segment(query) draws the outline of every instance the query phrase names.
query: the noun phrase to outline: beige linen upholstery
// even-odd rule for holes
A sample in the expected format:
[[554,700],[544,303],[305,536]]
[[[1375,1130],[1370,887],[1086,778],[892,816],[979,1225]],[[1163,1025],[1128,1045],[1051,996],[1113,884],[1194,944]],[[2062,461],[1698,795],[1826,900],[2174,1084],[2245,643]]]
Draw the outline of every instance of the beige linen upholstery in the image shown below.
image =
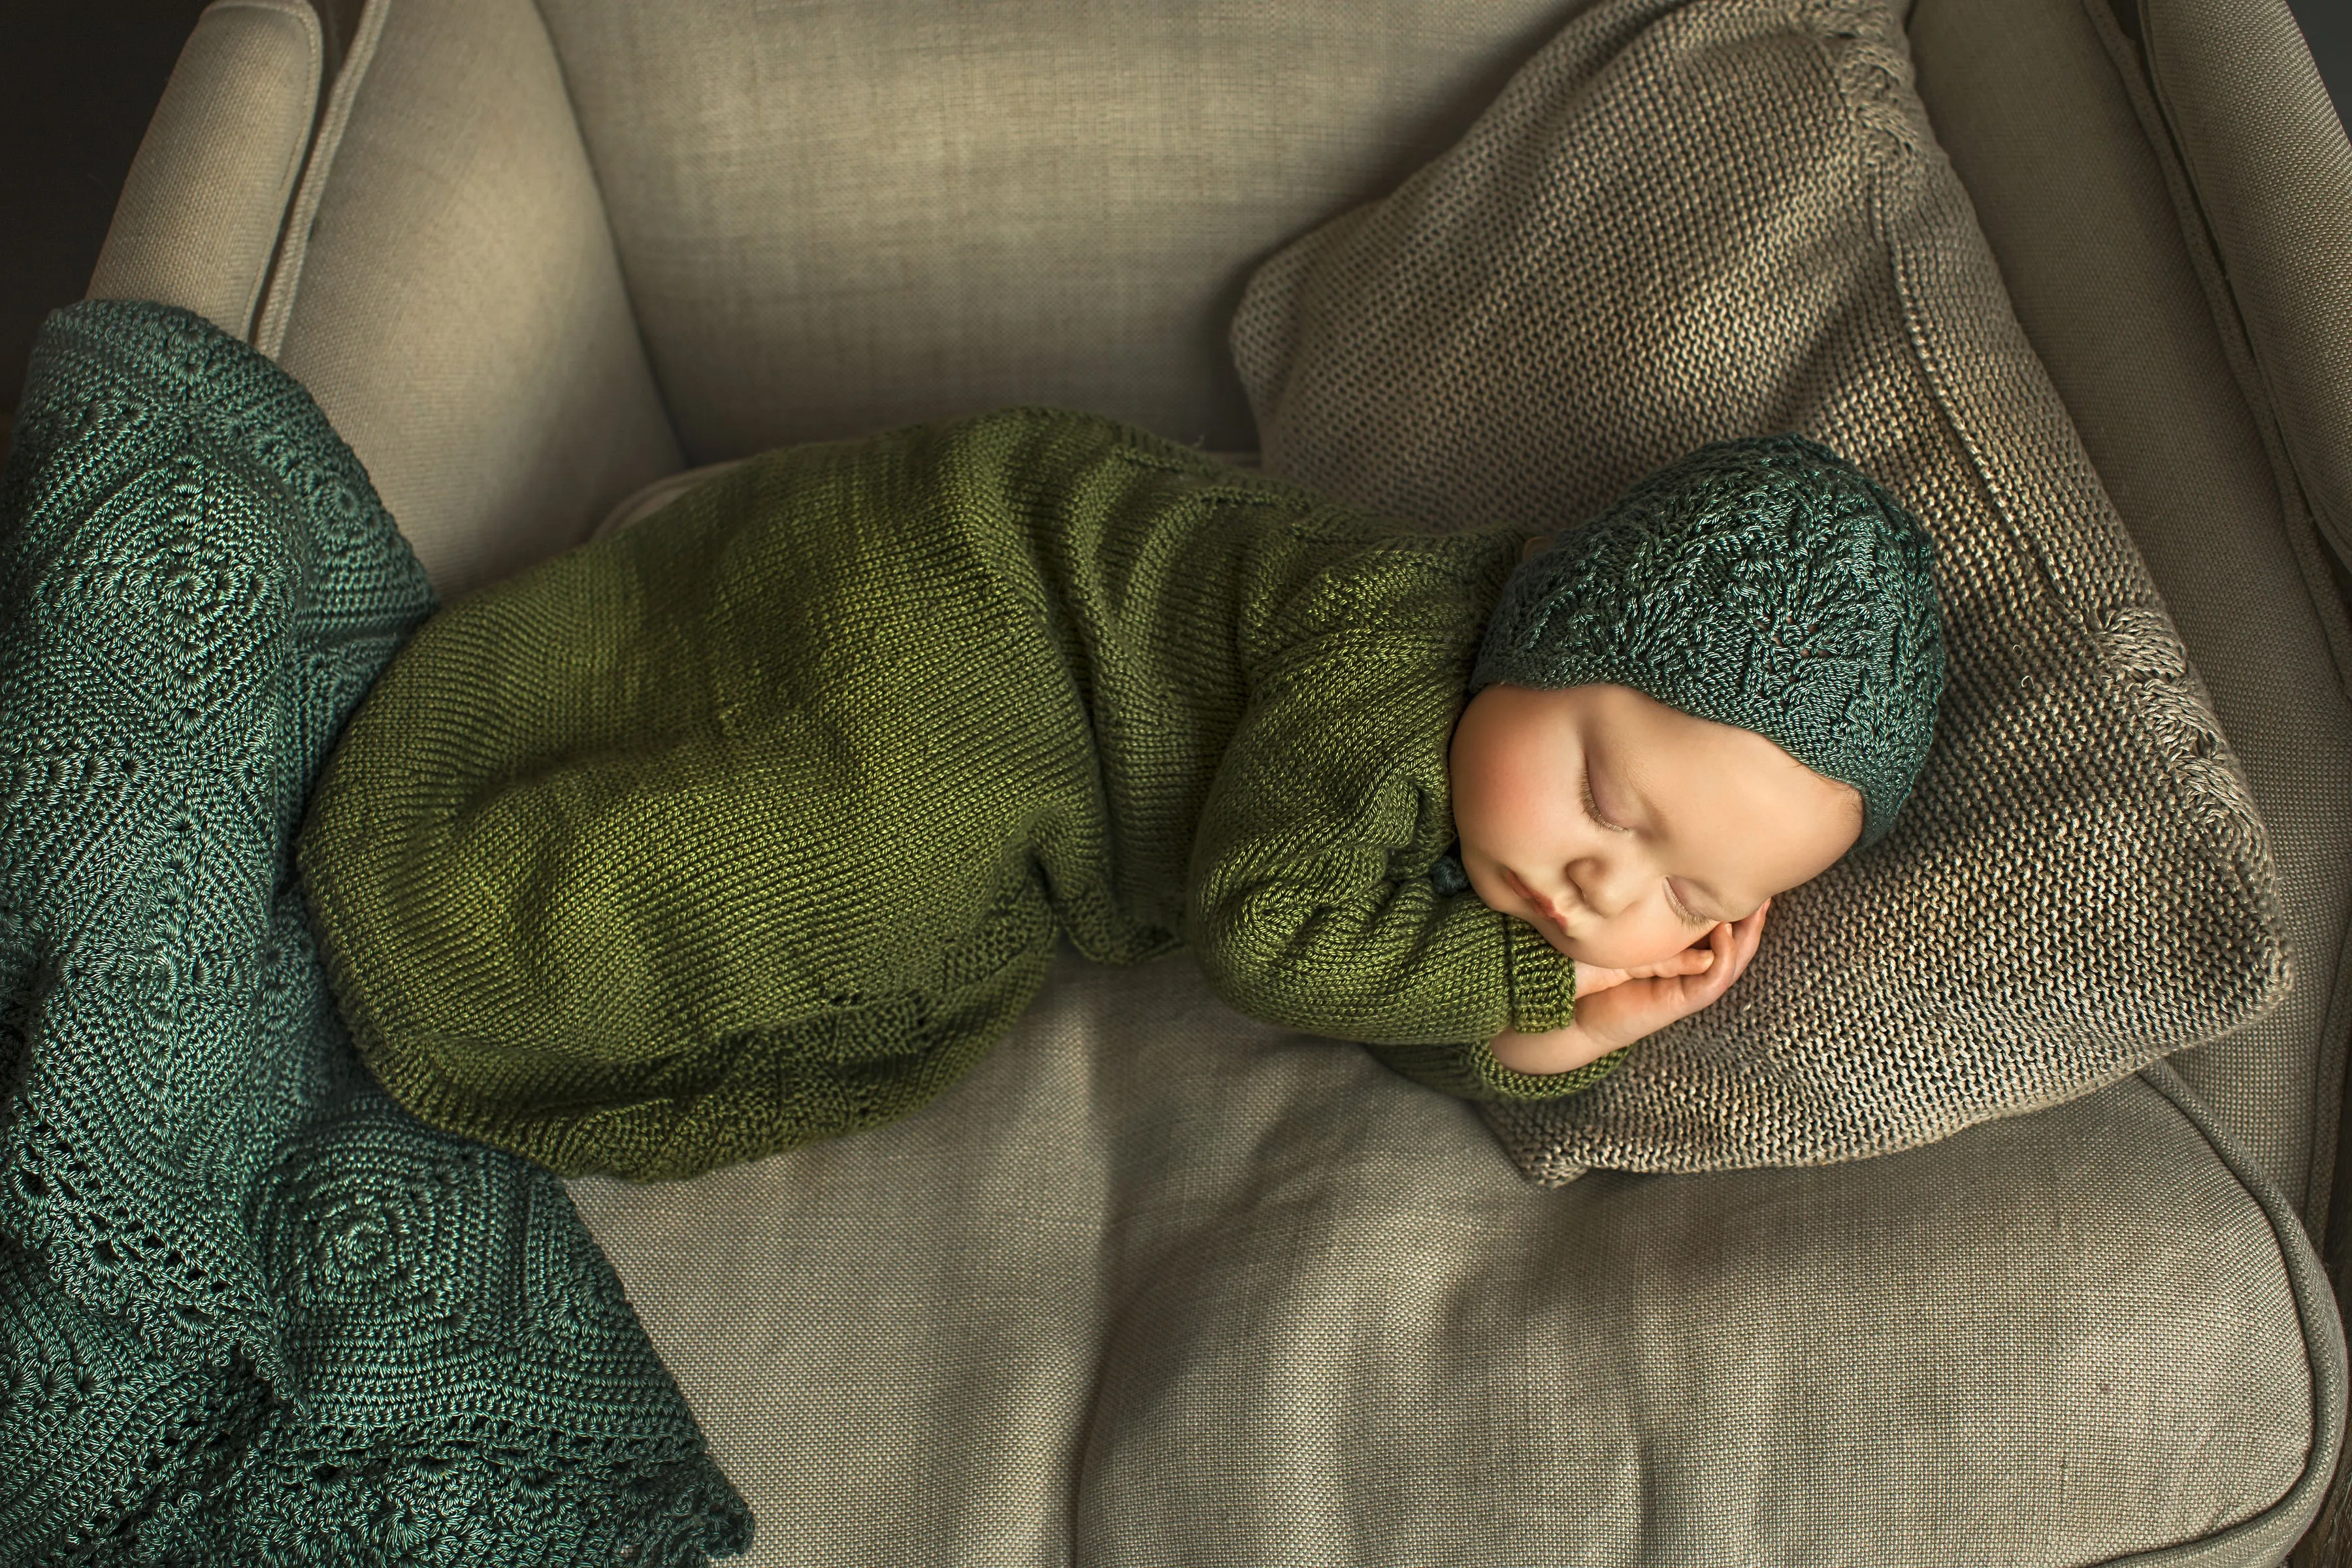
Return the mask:
[[731,468],[746,459],[730,458],[667,475],[636,490],[615,504],[588,535],[596,539],[637,524],[700,483]]
[[2208,297],[2194,209],[2182,210],[2155,146],[2162,130],[2105,0],[1919,0],[1910,26],[1921,95],[1995,253],[2016,312],[2163,595],[2248,775],[2269,833],[2298,981],[2283,1005],[2246,1030],[2180,1054],[2173,1065],[2202,1094],[2218,1123],[2293,1196],[2315,1239],[2326,1233],[2352,992],[2346,942],[2352,900],[2352,710],[2345,688],[2352,645],[2310,518],[2280,480],[2232,366],[2246,352],[2221,336],[2228,301]]
[[[2161,1063],[2083,1100],[1845,1166],[1692,1176],[1596,1173],[1560,1190],[1521,1180],[1468,1108],[1384,1073],[1361,1053],[1236,1019],[1179,957],[1138,972],[1064,958],[1037,1009],[972,1076],[908,1121],[681,1184],[572,1184],[656,1342],[761,1521],[748,1563],[1587,1564],[1752,1562],[2272,1564],[2309,1522],[2342,1443],[2342,1331],[2288,1207],[2229,1135],[2273,1154],[2308,1149],[2319,1017],[2190,1053],[2212,1114]],[[319,219],[280,350],[300,369],[446,585],[486,579],[583,536],[616,500],[691,463],[970,406],[1098,390],[1167,434],[1253,445],[1239,383],[1216,360],[1215,336],[1264,257],[1450,145],[1515,68],[1579,7],[376,0],[352,37],[348,124],[313,204]],[[2322,765],[2341,704],[2277,511],[2201,485],[2211,404],[2235,394],[2156,184],[2120,187],[2131,222],[2074,228],[2069,208],[2115,211],[2102,181],[2152,168],[2114,68],[2074,0],[1920,0],[1942,8],[1920,87],[2008,275],[2032,281],[2018,306],[2071,405],[2088,365],[2116,419],[2076,417],[2102,477],[2134,529],[2182,473],[2200,482],[2166,513],[2204,552],[2150,561],[2242,755],[2278,843],[2282,875],[2341,894],[2315,814],[2283,827],[2277,803]],[[700,407],[716,432],[737,398],[774,420],[677,446],[651,368],[690,357],[648,327],[640,352],[632,298],[658,283],[678,340],[702,344]],[[1099,185],[1033,182],[997,136],[1026,128],[1120,178],[1181,195],[1107,200]],[[824,311],[785,300],[797,203],[825,214]],[[930,352],[942,301],[1032,290],[1067,308],[1001,305],[950,352]],[[668,82],[686,100],[632,150],[625,77]],[[2283,692],[2280,727],[2318,723],[2313,750],[2262,731],[2266,690]],[[2080,334],[2049,333],[2051,301],[2101,305]],[[1971,163],[1947,119],[1974,121],[1991,152]],[[2176,376],[2137,412],[2131,376]],[[926,113],[927,140],[896,135],[888,115]],[[1159,94],[1122,117],[1123,79]],[[992,207],[955,182],[985,171]],[[1969,75],[1949,66],[1959,45],[1983,51]]]
[[576,542],[604,505],[679,463],[678,450],[650,375],[560,68],[530,0],[382,0],[367,8],[327,107],[320,147],[306,171],[284,259],[272,280],[254,342],[304,383],[357,453],[445,598]]
[[320,24],[307,0],[218,0],[199,17],[141,143],[87,292],[91,299],[162,300],[195,311],[235,336],[246,339],[312,132],[321,79],[323,46]]
[[2245,0],[2226,7],[2173,0],[2146,0],[2139,33],[2155,105],[2163,114],[2188,179],[2180,187],[2206,225],[2249,343],[2244,391],[2339,557],[2352,563],[2352,146],[2284,0]]
[[1219,0],[1176,5],[1034,0],[1013,5],[823,5],[793,10],[788,26],[764,0],[702,0],[684,6],[543,0],[649,352],[689,464],[1019,402],[1076,406],[1220,450],[1256,445],[1224,346],[1225,325],[1250,267],[1310,220],[1371,197],[1449,142],[1574,5],[1560,0],[1357,0],[1341,9]]
[[975,1071],[903,1122],[666,1187],[583,1177],[569,1185],[760,1526],[748,1564],[896,1568],[910,1563],[1163,1568],[1529,1568],[1559,1564],[2083,1565],[2192,1542],[2163,1564],[2276,1563],[2316,1507],[2340,1437],[2344,1351],[2323,1278],[2287,1205],[2213,1141],[2164,1066],[2053,1111],[1979,1125],[1923,1149],[1844,1165],[1666,1177],[1601,1171],[1560,1190],[1526,1183],[1495,1148],[1471,1108],[1391,1075],[1363,1054],[1232,1016],[1180,956],[1122,972],[1063,954],[1040,1004]]

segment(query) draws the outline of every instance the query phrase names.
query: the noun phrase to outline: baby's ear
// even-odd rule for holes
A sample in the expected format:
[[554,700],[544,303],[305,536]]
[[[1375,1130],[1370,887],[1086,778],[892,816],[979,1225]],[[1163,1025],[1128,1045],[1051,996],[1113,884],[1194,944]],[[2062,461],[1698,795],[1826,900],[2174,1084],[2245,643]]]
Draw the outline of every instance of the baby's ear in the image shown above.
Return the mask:
[[1532,559],[1535,555],[1549,548],[1552,542],[1552,536],[1541,535],[1529,539],[1523,547],[1522,562]]

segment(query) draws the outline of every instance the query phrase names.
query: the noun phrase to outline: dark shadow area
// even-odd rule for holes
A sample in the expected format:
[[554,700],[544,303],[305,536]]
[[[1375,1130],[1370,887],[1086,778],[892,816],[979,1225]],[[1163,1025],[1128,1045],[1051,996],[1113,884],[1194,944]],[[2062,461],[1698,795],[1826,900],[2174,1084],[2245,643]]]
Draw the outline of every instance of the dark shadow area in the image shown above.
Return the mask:
[[2344,0],[2288,0],[2341,121],[2346,120],[2347,101],[2352,101],[2352,6]]
[[60,4],[56,0],[0,0],[0,428],[20,397],[31,341],[47,312],[82,297],[101,247],[119,193],[171,70],[206,0],[101,0],[98,3]]

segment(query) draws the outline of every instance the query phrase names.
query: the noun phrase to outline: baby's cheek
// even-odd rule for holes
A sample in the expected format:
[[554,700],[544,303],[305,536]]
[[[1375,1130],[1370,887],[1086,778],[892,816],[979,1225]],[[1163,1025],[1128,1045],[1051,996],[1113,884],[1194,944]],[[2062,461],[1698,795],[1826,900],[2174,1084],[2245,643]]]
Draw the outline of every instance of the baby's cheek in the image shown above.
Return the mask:
[[1553,782],[1538,771],[1523,765],[1518,758],[1506,752],[1481,758],[1467,784],[1472,813],[1490,835],[1523,841],[1542,838],[1555,826],[1549,821],[1556,809],[1558,791]]

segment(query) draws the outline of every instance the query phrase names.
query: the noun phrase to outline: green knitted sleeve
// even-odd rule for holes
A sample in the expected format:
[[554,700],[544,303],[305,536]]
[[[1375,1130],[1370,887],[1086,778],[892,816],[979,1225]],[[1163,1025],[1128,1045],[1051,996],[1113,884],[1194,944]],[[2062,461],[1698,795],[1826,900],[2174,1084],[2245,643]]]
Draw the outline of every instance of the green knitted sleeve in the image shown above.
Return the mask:
[[1586,1089],[1615,1070],[1631,1047],[1623,1047],[1580,1068],[1555,1074],[1531,1075],[1514,1070],[1496,1060],[1485,1041],[1464,1046],[1370,1046],[1373,1054],[1392,1069],[1428,1087],[1467,1100],[1486,1101],[1526,1101],[1563,1099]]
[[1396,1069],[1446,1092],[1484,1100],[1556,1098],[1596,1081],[1615,1058],[1566,1075],[1517,1074],[1496,1062],[1485,1043],[1507,1026],[1536,1033],[1563,1026],[1573,1013],[1573,966],[1527,924],[1500,913],[1469,892],[1440,895],[1427,870],[1453,837],[1444,752],[1465,690],[1450,648],[1430,638],[1363,631],[1326,637],[1286,652],[1279,668],[1263,673],[1214,783],[1193,847],[1188,940],[1213,987],[1234,1007],[1272,1023],[1372,1045]]

